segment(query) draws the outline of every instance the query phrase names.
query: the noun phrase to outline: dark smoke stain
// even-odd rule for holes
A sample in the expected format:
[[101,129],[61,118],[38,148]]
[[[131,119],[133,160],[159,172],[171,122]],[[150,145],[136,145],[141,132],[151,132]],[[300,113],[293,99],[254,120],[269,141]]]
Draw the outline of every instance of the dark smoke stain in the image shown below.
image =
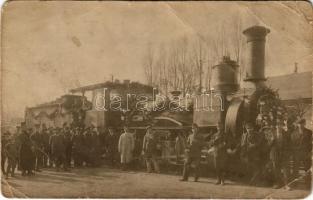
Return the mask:
[[81,45],[81,42],[80,41],[77,37],[73,36],[74,37],[71,37],[72,42],[78,47],[82,46]]

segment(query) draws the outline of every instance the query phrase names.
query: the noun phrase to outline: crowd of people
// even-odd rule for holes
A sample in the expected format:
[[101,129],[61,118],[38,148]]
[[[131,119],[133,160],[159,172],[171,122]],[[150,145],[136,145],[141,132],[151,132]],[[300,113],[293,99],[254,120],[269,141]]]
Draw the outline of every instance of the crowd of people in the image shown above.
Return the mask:
[[304,179],[309,186],[310,184],[310,172],[312,156],[312,131],[305,127],[305,119],[299,119],[293,124],[288,125],[287,121],[279,118],[274,122],[270,118],[264,117],[260,124],[246,123],[244,129],[243,134],[238,137],[234,134],[225,134],[220,123],[217,127],[217,131],[213,136],[209,144],[205,143],[197,125],[193,124],[192,129],[192,133],[187,140],[187,149],[186,160],[184,166],[182,181],[188,181],[189,174],[192,162],[194,165],[194,181],[198,181],[199,177],[199,167],[201,158],[202,150],[206,149],[214,154],[214,161],[217,179],[216,184],[224,185],[225,179],[225,175],[233,169],[235,163],[240,163],[241,169],[245,172],[250,184],[257,185],[265,181],[269,184],[272,184],[273,188],[283,188],[290,190],[290,185],[295,179],[299,177],[300,165],[304,172]]
[[[198,181],[201,175],[199,167],[204,150],[214,155],[214,163],[217,180],[216,184],[224,185],[225,177],[236,163],[241,163],[241,168],[249,179],[250,184],[256,185],[265,180],[269,180],[274,188],[284,187],[288,190],[290,181],[299,176],[300,166],[304,169],[304,173],[309,173],[311,167],[312,131],[305,128],[305,119],[299,119],[295,124],[289,124],[284,120],[279,118],[274,121],[269,118],[264,117],[259,124],[245,123],[243,134],[233,134],[225,132],[221,123],[217,127],[217,132],[211,135],[210,141],[206,142],[199,130],[197,124],[193,124],[191,134],[186,138],[181,134],[177,134],[174,148],[178,162],[184,154],[183,176],[181,181],[188,181],[192,166],[194,166],[194,181]],[[110,127],[104,132],[93,126],[85,128],[68,126],[64,124],[62,128],[48,128],[44,125],[37,125],[34,130],[23,125],[17,128],[16,134],[2,134],[1,168],[4,175],[13,177],[16,168],[22,171],[22,176],[34,175],[35,171],[40,172],[42,168],[53,167],[57,170],[69,171],[73,167],[96,167],[101,165],[104,156],[108,164],[115,167],[121,166],[122,170],[128,170],[134,158],[134,154],[142,156],[145,161],[147,172],[161,173],[159,160],[160,139],[151,125],[147,127],[143,138],[137,137],[125,126],[121,133]]]
[[[66,171],[69,171],[71,167],[79,167],[86,166],[95,167],[100,165],[101,157],[105,154],[109,164],[113,165],[113,166],[118,164],[120,160],[118,151],[120,151],[122,156],[122,160],[125,159],[125,152],[124,147],[129,145],[128,143],[129,138],[127,137],[129,134],[120,134],[112,128],[109,128],[105,133],[92,126],[87,128],[83,128],[77,127],[75,128],[65,125],[61,128],[47,128],[43,124],[42,128],[37,124],[34,131],[31,127],[27,129],[24,125],[18,126],[15,134],[6,133],[2,134],[2,156],[1,162],[2,173],[8,177],[9,175],[14,176],[15,169],[17,168],[22,171],[22,176],[33,175],[36,171],[40,172],[42,168],[53,167],[58,171],[62,169]],[[127,127],[124,128],[125,133],[129,133]],[[126,156],[126,161],[128,161],[127,154]]]

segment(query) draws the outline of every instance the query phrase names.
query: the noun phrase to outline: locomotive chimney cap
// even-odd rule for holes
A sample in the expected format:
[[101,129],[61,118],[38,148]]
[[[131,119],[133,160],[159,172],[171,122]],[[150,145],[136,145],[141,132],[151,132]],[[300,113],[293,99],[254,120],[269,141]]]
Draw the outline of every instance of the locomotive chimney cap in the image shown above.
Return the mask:
[[251,27],[250,27],[243,31],[243,34],[247,36],[248,40],[254,40],[261,39],[265,39],[265,37],[269,32],[270,34],[270,30],[267,28],[263,26],[253,26]]

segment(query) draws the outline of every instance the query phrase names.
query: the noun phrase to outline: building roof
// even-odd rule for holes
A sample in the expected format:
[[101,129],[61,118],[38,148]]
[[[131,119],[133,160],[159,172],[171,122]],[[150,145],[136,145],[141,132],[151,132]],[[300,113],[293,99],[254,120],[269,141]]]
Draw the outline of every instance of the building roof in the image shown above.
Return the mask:
[[53,107],[57,107],[61,104],[64,103],[63,100],[65,98],[81,98],[81,96],[80,95],[66,94],[52,101],[43,103],[32,107],[28,107],[28,109],[33,109],[44,108]]
[[296,73],[285,75],[278,76],[268,77],[267,81],[267,85],[271,88],[274,89],[278,89],[278,91],[279,95],[282,100],[292,100],[302,98],[311,98],[312,100],[312,72],[303,72],[299,73]]
[[128,82],[124,83],[116,82],[112,82],[106,81],[108,82],[93,84],[94,85],[89,85],[73,89],[70,90],[71,93],[82,92],[98,89],[105,88],[115,89],[118,88],[128,88],[126,87],[135,88],[140,88],[148,90],[152,90],[153,88],[153,87],[143,84],[136,82]]

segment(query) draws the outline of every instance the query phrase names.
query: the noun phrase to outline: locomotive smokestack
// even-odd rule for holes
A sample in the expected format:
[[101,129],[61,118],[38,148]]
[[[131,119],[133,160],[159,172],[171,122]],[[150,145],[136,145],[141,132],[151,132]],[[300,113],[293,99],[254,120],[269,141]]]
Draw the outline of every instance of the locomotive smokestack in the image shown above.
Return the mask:
[[265,46],[266,36],[270,31],[270,30],[262,26],[253,26],[243,31],[243,33],[247,38],[247,53],[245,77],[244,81],[247,83],[248,82],[253,83],[254,87],[257,87],[263,84],[266,79],[265,78]]

